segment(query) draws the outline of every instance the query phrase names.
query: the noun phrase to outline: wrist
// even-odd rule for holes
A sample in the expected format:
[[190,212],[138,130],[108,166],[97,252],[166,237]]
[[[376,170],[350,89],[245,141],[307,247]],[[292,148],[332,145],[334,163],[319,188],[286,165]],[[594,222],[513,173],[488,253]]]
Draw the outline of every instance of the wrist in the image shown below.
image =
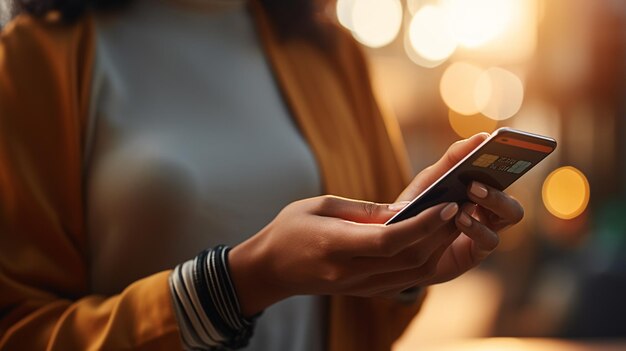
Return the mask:
[[262,245],[255,245],[258,238],[254,237],[233,248],[229,253],[229,266],[230,274],[240,306],[241,314],[245,317],[250,317],[258,314],[268,307],[277,302],[290,296],[290,294],[278,285],[273,277],[271,266],[266,263],[264,252],[258,248]]

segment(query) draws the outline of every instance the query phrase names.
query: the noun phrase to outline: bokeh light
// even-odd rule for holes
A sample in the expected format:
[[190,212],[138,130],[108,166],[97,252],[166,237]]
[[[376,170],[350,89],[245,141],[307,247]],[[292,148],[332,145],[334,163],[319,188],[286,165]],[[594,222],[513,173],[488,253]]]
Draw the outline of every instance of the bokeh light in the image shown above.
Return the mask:
[[576,168],[570,166],[566,166],[557,169],[548,175],[543,185],[542,194],[544,205],[551,214],[562,219],[572,219],[583,213],[587,206],[590,195],[590,190],[588,181],[584,174]]
[[519,111],[524,99],[524,86],[520,78],[511,72],[498,67],[492,67],[481,74],[476,84],[476,88],[474,92],[475,103],[479,108],[481,113],[491,118],[498,120],[503,120],[512,117]]
[[352,7],[352,26],[353,34],[357,40],[363,44],[373,48],[382,47],[392,42],[398,34],[402,23],[402,6],[399,0],[357,0]]
[[460,114],[450,109],[448,114],[450,125],[457,135],[463,138],[468,138],[478,133],[483,132],[491,133],[497,128],[498,122],[481,114],[469,115],[471,116]]
[[[440,81],[440,92],[444,101],[449,108],[463,115],[472,115],[477,114],[484,107],[477,105],[475,97],[478,87],[478,82],[484,71],[480,67],[464,62],[457,62],[447,67]],[[485,93],[480,92],[480,95],[490,94],[490,90]],[[490,85],[488,88],[491,89]]]
[[446,25],[446,13],[439,7],[430,5],[426,5],[419,10],[412,19],[409,26],[409,38],[415,52],[427,60],[433,62],[438,62],[446,59],[456,50],[456,43],[451,33]]
[[356,0],[337,0],[336,5],[336,12],[338,20],[340,24],[347,28],[351,30],[353,29],[352,18],[352,13]]
[[438,66],[445,62],[446,62],[447,58],[440,60],[429,60],[425,58],[416,52],[410,40],[408,31],[407,30],[403,36],[403,46],[406,54],[412,62],[422,67],[429,68],[433,68]]
[[474,48],[484,44],[500,35],[507,29],[507,25],[518,7],[515,6],[516,0],[444,0],[443,4],[448,15],[448,25],[452,32],[458,44],[470,48]]

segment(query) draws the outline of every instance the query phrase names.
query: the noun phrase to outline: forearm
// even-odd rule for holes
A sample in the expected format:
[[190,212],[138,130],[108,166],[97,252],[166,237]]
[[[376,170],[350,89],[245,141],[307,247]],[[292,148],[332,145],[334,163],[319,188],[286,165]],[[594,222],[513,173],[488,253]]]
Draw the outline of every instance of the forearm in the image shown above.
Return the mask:
[[[41,301],[34,299],[25,299],[22,303],[9,306],[3,303],[3,309],[8,308],[9,312],[3,316],[0,350],[71,350],[132,348],[137,349],[180,349],[180,340],[177,323],[174,314],[167,281],[170,272],[166,271],[145,278],[131,285],[118,295],[107,297],[96,295],[86,296],[76,301],[64,299]],[[10,292],[3,288],[3,296],[8,296]]]

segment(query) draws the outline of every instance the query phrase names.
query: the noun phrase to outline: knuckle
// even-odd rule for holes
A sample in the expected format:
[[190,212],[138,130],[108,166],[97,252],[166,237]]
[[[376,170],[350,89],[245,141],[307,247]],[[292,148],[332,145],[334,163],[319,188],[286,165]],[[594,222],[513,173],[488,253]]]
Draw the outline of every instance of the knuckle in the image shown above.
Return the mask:
[[481,249],[490,252],[496,249],[499,244],[500,240],[498,235],[494,232],[486,227],[482,227],[478,237],[480,241],[478,244]]
[[332,208],[335,204],[337,200],[334,196],[330,195],[325,195],[318,197],[319,202],[318,203],[319,208],[323,210],[326,210]]
[[495,250],[495,249],[499,244],[499,237],[494,231],[490,229],[486,226],[480,223],[475,226],[475,238],[477,238],[479,246],[484,250],[491,251]]
[[317,249],[320,254],[321,258],[329,259],[333,257],[334,255],[334,246],[330,241],[326,235],[321,235],[318,239],[316,245],[317,243]]
[[304,212],[311,213],[319,212],[322,209],[320,205],[320,197],[316,197],[312,198],[307,198],[295,201],[290,203],[282,209],[282,213],[292,214],[296,214]]
[[339,267],[335,265],[330,264],[325,267],[325,268],[321,277],[323,281],[329,284],[336,284],[340,283],[343,279],[345,275],[342,269]]
[[457,163],[459,159],[458,150],[459,146],[467,142],[465,138],[464,140],[459,140],[450,145],[444,155],[446,162],[453,164]]
[[374,217],[377,208],[377,204],[376,204],[372,202],[362,202],[363,211],[368,218],[370,218]]
[[381,240],[389,240],[385,237],[389,236],[392,231],[389,227],[379,226],[377,227],[372,228],[374,235]]
[[292,202],[285,206],[280,212],[281,213],[289,213],[294,211],[298,211],[299,208],[307,205],[308,203],[306,199],[304,200],[300,200]]
[[423,175],[431,173],[433,171],[434,167],[433,165],[429,165],[429,166],[425,168],[420,172],[419,171],[419,175]]
[[514,224],[520,222],[523,218],[525,214],[523,206],[514,198],[507,194],[503,192],[496,192],[496,194],[491,202],[493,207],[503,208],[502,215],[504,220],[509,223]]
[[387,257],[393,256],[396,253],[393,240],[391,240],[391,235],[387,232],[383,231],[380,235],[377,235],[376,244],[375,243],[376,248],[380,255]]
[[373,246],[378,253],[380,254],[384,254],[387,244],[386,240],[387,241],[383,235],[376,235],[376,237],[373,242]]

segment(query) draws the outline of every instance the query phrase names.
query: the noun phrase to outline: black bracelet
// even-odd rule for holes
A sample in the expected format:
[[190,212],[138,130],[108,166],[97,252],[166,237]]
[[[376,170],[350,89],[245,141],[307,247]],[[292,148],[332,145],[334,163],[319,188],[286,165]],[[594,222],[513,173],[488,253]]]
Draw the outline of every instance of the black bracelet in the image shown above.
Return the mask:
[[226,347],[232,349],[244,347],[248,344],[253,332],[257,315],[251,318],[246,318],[242,316],[240,307],[236,292],[230,276],[228,263],[229,247],[222,245],[203,251],[197,257],[178,266],[170,277],[170,285],[172,292],[175,309],[181,330],[184,347],[192,349],[217,349]]
[[253,334],[255,322],[260,314],[258,314],[251,318],[246,318],[242,316],[241,310],[235,289],[230,276],[230,272],[228,262],[228,255],[231,248],[221,245],[215,248],[215,254],[219,279],[218,279],[221,284],[227,300],[226,307],[234,318],[236,318],[236,323],[240,326],[237,330],[237,334],[231,339],[231,343],[226,346],[233,348],[237,348],[246,346]]
[[194,275],[198,277],[197,282],[194,282],[194,287],[198,296],[204,311],[213,323],[218,332],[227,338],[231,338],[236,333],[230,329],[224,322],[217,310],[217,306],[209,291],[209,283],[211,279],[207,271],[206,266],[207,257],[211,253],[210,249],[199,254],[195,261],[196,263],[194,271]]

